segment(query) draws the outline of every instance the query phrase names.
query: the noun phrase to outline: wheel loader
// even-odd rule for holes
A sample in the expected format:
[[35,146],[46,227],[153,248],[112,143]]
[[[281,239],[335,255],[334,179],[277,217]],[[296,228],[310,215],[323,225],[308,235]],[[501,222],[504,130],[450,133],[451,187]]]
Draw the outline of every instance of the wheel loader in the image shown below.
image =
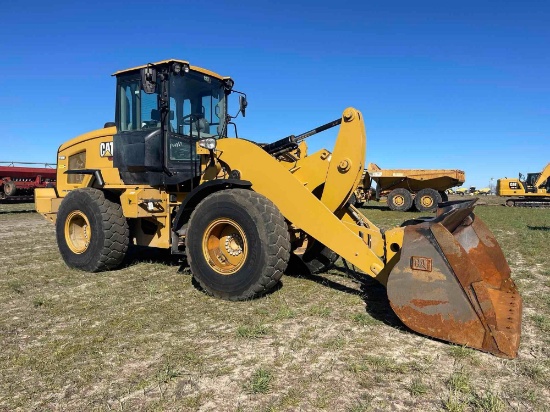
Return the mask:
[[[137,245],[168,249],[173,253],[185,255],[193,277],[207,294],[227,300],[246,300],[265,293],[278,284],[292,254],[299,256],[314,274],[328,268],[338,256],[386,286],[390,305],[404,324],[417,333],[510,358],[517,357],[520,335],[522,301],[498,242],[483,222],[473,213],[475,200],[441,203],[435,217],[406,222],[401,226],[384,232],[348,202],[362,176],[366,154],[366,136],[363,115],[356,108],[346,108],[340,118],[300,135],[292,135],[267,144],[239,138],[233,119],[247,109],[246,95],[233,89],[233,80],[181,60],[168,60],[116,72],[116,99],[115,122],[61,144],[57,154],[57,187],[36,190],[36,210],[55,223],[59,252],[69,267],[91,272],[119,268],[130,246]],[[332,152],[324,149],[308,155],[305,138],[339,124],[339,132]],[[239,109],[235,117],[228,114],[228,97],[235,92],[239,97]],[[234,131],[235,137],[228,137],[228,130]]]

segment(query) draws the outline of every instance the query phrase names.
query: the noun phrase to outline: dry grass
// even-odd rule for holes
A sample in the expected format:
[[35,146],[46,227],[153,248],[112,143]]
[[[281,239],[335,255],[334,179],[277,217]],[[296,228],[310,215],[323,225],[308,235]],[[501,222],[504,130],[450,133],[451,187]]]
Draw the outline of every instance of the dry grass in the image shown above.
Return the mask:
[[[389,309],[384,289],[369,281],[360,285],[339,268],[322,277],[304,277],[296,265],[283,279],[281,287],[266,297],[248,302],[235,303],[211,299],[192,286],[191,279],[169,255],[148,253],[121,270],[92,275],[68,269],[60,259],[56,246],[53,226],[34,213],[21,213],[26,207],[11,204],[19,213],[6,213],[11,207],[3,205],[0,210],[0,361],[0,410],[134,410],[291,411],[443,410],[462,411],[545,410],[550,403],[549,381],[550,261],[550,210],[513,209],[502,207],[479,207],[475,210],[493,230],[505,252],[524,298],[523,332],[519,358],[511,361],[419,336],[405,329]],[[364,210],[368,217],[385,229],[419,214],[390,212],[372,204]]]

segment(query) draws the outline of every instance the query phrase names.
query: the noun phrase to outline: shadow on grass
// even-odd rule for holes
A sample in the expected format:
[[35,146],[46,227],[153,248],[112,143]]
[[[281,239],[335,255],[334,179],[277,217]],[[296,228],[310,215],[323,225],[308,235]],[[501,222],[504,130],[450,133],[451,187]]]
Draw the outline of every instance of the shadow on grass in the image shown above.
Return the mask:
[[[165,249],[150,247],[139,246],[133,245],[128,251],[121,269],[143,263],[154,263],[173,267],[177,269],[178,273],[185,275],[191,275],[190,269],[185,255],[172,255],[169,249]],[[282,283],[279,281],[274,287],[264,293],[259,295],[254,298],[255,299],[274,293],[282,288]],[[208,294],[194,277],[192,279],[192,285],[202,292]]]
[[360,290],[352,288],[326,278],[321,275],[312,275],[302,261],[294,255],[291,255],[290,263],[284,274],[292,277],[306,279],[338,291],[361,297],[365,304],[366,312],[375,319],[388,325],[393,327],[404,328],[405,326],[394,313],[389,303],[385,287],[373,278],[367,275],[357,273],[349,268],[341,267],[335,267],[330,270],[331,274],[354,279],[360,286]]
[[[299,258],[292,254],[285,275],[314,282],[338,291],[361,297],[365,303],[366,312],[375,319],[390,326],[404,328],[403,324],[394,313],[390,306],[385,287],[369,276],[357,273],[346,267],[335,267],[329,272],[334,275],[352,279],[360,284],[360,289],[352,288],[319,275],[311,275],[308,269]],[[169,250],[144,247],[132,246],[127,254],[123,268],[143,263],[157,263],[169,266],[178,267],[178,272],[189,275],[190,271],[185,257],[172,255]],[[276,286],[265,293],[256,297],[258,298],[275,293],[283,287],[280,280]],[[193,277],[192,282],[194,287],[206,293],[199,283]]]
[[140,263],[157,263],[169,266],[182,266],[182,257],[177,255],[172,255],[169,249],[164,249],[152,247],[137,246],[133,245],[129,249],[123,263],[122,268],[139,264]]
[[31,213],[35,213],[37,212],[33,209],[29,209],[27,210],[0,210],[0,215],[5,214],[22,214]]
[[375,210],[381,210],[385,212],[390,210],[391,209],[387,206],[371,205],[367,203],[365,203],[361,206],[359,206],[359,209],[365,209],[370,210],[368,209]]
[[550,231],[550,226],[533,226],[527,225],[528,229],[532,230],[543,231]]

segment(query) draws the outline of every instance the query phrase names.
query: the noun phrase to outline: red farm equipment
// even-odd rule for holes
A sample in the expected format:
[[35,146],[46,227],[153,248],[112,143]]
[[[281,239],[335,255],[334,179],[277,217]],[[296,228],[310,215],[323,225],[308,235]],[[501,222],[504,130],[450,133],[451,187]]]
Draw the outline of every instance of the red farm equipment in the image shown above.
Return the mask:
[[0,162],[0,201],[33,201],[34,189],[38,188],[55,187],[56,177],[56,165],[45,163],[13,162]]

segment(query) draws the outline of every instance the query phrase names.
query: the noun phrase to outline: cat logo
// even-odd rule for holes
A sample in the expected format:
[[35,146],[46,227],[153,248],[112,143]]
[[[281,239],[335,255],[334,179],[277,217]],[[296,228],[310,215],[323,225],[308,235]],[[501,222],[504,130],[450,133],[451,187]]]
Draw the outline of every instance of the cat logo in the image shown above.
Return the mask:
[[416,270],[418,270],[430,272],[432,271],[432,266],[433,266],[431,258],[424,257],[412,256],[411,259],[411,269]]
[[112,157],[113,155],[113,142],[104,142],[100,143],[100,157]]

